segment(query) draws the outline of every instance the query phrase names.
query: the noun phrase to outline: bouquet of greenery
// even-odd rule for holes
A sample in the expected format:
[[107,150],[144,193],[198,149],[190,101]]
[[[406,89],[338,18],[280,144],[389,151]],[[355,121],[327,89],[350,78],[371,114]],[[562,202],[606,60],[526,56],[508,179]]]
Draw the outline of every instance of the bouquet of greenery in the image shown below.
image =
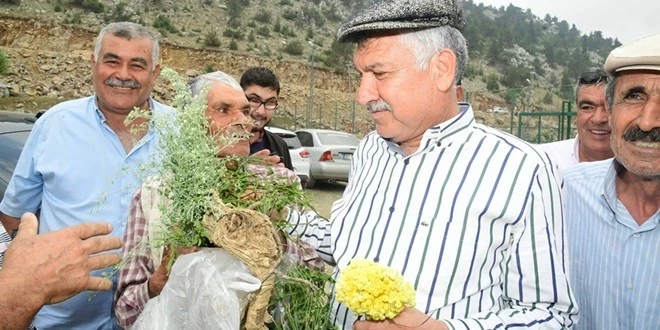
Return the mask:
[[[280,242],[286,222],[282,219],[271,219],[268,215],[283,214],[290,208],[295,211],[311,208],[309,199],[303,192],[298,181],[279,176],[273,167],[254,157],[218,157],[218,145],[231,145],[247,136],[234,134],[210,134],[210,124],[205,116],[206,92],[193,97],[188,90],[186,83],[174,70],[164,68],[161,75],[171,83],[176,95],[172,106],[177,110],[172,116],[152,118],[151,122],[158,135],[161,158],[149,166],[158,178],[158,193],[168,201],[160,205],[161,226],[150,244],[149,249],[167,248],[175,252],[177,247],[221,247],[242,261],[262,283],[262,287],[250,303],[244,325],[248,329],[262,328],[269,318],[266,312],[268,306],[280,309],[279,323],[270,326],[285,329],[327,329],[332,327],[329,321],[329,300],[326,284],[332,280],[326,273],[290,264],[282,271],[277,270],[282,254]],[[254,164],[267,169],[266,177],[248,169]],[[128,120],[147,115],[143,112],[135,111]]]

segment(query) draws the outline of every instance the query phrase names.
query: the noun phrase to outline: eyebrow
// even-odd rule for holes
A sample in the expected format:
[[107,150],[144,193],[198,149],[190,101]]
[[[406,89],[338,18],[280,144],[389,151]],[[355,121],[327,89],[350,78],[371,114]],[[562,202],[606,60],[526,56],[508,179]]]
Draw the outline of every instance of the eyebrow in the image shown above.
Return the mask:
[[[260,100],[262,99],[261,96],[255,93],[251,93],[246,95],[248,98],[255,97],[259,98]],[[267,99],[263,102],[267,102],[271,100],[275,100],[278,98],[276,97],[271,97]]]
[[628,95],[632,93],[645,93],[646,89],[644,86],[633,86],[628,89],[622,94],[627,95]]
[[595,103],[593,101],[589,100],[582,100],[578,102],[578,107],[580,107],[584,105],[595,105]]
[[[141,57],[134,57],[130,59],[133,62],[138,62],[146,66],[148,65],[147,60]],[[119,59],[121,58],[117,55],[113,53],[106,53],[105,55],[104,53],[103,59]]]

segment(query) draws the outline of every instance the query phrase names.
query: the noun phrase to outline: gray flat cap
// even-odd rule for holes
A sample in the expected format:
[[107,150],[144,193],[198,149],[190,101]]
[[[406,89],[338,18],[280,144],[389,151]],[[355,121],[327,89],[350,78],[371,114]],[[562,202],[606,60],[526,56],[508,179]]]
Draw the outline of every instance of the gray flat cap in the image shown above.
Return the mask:
[[354,14],[341,24],[337,33],[338,42],[350,42],[355,40],[356,36],[366,32],[377,31],[430,28],[448,25],[462,31],[464,23],[460,0],[384,0],[376,2],[369,7]]
[[660,71],[660,34],[655,34],[631,42],[614,49],[607,58],[604,65],[604,69],[610,74],[617,72],[632,70],[651,70]]

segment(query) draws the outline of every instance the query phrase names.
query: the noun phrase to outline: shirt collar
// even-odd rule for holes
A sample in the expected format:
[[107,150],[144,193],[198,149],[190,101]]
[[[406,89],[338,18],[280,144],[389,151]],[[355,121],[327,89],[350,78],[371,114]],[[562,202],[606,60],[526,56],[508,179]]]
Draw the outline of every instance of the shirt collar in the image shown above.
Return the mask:
[[[606,203],[615,216],[614,219],[616,220],[617,216],[621,218],[624,216],[620,214],[617,214],[619,202],[616,191],[616,183],[617,173],[616,168],[614,163],[614,159],[610,159],[610,164],[603,183],[603,191],[602,195]],[[660,210],[658,210],[648,221],[643,224],[640,228],[644,230],[653,229],[657,225],[660,220]]]
[[613,160],[612,160],[609,167],[604,179],[603,184],[603,193],[602,195],[606,202],[608,206],[612,211],[612,212],[616,213],[617,206],[616,185],[616,171]]
[[433,143],[440,145],[446,145],[460,138],[469,132],[469,128],[473,126],[474,122],[474,116],[473,111],[470,105],[466,103],[459,103],[459,114],[427,130],[424,135],[420,144],[422,146],[427,147]]

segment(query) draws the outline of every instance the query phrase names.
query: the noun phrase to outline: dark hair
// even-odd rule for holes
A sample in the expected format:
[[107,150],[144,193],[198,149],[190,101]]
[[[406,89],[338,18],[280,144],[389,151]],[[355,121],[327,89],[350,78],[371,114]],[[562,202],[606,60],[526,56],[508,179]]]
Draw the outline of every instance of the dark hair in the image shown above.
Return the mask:
[[240,82],[241,87],[245,90],[252,85],[256,85],[267,88],[272,88],[279,95],[280,90],[280,86],[279,81],[277,77],[270,69],[263,67],[251,67],[245,71],[241,77]]

